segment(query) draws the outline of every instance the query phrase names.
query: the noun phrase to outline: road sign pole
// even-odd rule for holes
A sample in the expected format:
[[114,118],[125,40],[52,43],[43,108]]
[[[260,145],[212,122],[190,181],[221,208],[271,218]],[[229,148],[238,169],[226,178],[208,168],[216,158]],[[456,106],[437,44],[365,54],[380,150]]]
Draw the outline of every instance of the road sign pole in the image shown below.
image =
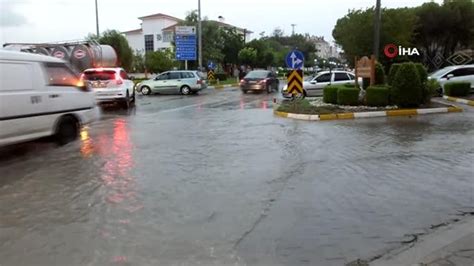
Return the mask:
[[185,60],[185,70],[188,70],[188,60]]
[[202,29],[201,12],[201,2],[202,1],[198,0],[198,59],[199,71],[202,71]]

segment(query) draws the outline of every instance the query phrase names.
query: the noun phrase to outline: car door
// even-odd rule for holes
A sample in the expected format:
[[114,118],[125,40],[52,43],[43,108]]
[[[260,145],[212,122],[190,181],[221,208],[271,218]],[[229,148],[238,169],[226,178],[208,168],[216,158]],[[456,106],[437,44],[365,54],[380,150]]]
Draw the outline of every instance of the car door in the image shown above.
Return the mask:
[[[471,82],[472,79],[473,75],[472,73],[474,72],[472,69],[474,69],[474,68],[466,67],[462,67],[449,72],[444,75],[440,78],[440,83],[444,85],[445,83],[450,82]],[[471,87],[472,87],[472,83],[471,83]]]
[[330,84],[331,80],[331,73],[322,73],[311,80],[308,85],[305,89],[307,94],[307,96],[318,96],[322,95],[323,91],[323,88]]
[[348,75],[347,73],[343,72],[336,72],[335,71],[333,79],[334,77],[332,84],[339,85],[348,84],[352,84],[354,83]]
[[181,72],[173,71],[175,72],[170,72],[168,76],[166,88],[166,92],[169,94],[176,94],[180,93],[181,77]]
[[48,92],[45,88],[45,81],[42,77],[40,63],[35,62],[31,62],[0,60],[0,144],[5,143],[14,142],[25,139],[43,136],[50,130],[51,121],[49,121],[47,116],[42,114],[49,112],[47,100]]
[[166,88],[169,72],[164,72],[156,77],[153,81],[152,84],[152,88],[151,88],[153,92],[162,93],[166,93]]

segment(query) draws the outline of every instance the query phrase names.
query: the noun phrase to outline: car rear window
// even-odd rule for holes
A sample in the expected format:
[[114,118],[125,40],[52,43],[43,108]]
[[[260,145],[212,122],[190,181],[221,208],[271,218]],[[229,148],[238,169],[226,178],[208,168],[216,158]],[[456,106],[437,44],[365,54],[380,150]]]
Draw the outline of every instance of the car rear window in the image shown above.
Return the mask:
[[193,78],[195,77],[193,73],[189,72],[182,72],[181,74],[182,78]]
[[51,86],[79,86],[79,78],[66,64],[60,63],[46,63],[45,66],[46,72],[48,76],[48,84]]
[[269,72],[267,71],[252,71],[248,73],[245,77],[246,78],[266,78]]
[[110,80],[114,80],[115,78],[115,71],[109,70],[95,70],[93,71],[85,71],[84,74],[84,79],[90,81],[97,81]]

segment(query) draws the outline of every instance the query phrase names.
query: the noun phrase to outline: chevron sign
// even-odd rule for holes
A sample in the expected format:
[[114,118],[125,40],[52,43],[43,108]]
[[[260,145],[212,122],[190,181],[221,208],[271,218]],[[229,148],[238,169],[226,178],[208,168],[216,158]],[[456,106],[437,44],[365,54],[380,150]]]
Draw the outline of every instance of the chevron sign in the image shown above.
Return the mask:
[[301,70],[291,70],[293,71],[289,72],[288,79],[287,78],[288,84],[288,92],[294,95],[300,93],[298,94],[302,94],[303,92],[303,71]]

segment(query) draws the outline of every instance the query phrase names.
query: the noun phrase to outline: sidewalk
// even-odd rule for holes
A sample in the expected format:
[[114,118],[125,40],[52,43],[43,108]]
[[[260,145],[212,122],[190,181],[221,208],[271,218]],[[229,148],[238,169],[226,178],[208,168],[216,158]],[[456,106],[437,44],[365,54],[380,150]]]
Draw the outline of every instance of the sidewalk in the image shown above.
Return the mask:
[[434,232],[434,233],[421,237],[413,246],[406,246],[391,252],[376,260],[370,263],[371,266],[398,266],[402,265],[413,266],[474,266],[474,218],[469,217],[464,220],[447,226]]

